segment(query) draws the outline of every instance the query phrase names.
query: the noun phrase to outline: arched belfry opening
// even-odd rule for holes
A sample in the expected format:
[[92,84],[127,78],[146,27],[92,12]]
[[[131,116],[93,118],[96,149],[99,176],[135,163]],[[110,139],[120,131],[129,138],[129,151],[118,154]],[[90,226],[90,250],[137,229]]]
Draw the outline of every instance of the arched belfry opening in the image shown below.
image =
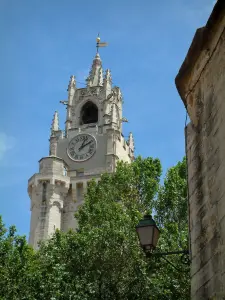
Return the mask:
[[98,121],[98,109],[96,105],[90,101],[88,101],[88,102],[84,104],[81,110],[80,117],[80,122],[81,126],[83,124],[97,123]]

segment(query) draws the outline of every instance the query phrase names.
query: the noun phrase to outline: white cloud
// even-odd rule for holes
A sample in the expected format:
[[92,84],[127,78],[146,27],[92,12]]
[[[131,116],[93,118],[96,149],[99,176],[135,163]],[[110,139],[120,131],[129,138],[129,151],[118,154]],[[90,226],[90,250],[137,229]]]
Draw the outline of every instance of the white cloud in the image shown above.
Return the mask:
[[7,152],[9,150],[13,149],[15,146],[16,142],[15,138],[6,134],[2,132],[0,132],[0,160],[2,160]]

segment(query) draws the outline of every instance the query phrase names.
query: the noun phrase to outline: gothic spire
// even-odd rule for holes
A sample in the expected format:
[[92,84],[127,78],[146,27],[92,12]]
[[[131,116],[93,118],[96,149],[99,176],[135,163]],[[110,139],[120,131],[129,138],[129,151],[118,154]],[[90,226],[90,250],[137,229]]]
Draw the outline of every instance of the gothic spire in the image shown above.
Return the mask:
[[89,75],[86,81],[87,81],[87,86],[93,87],[91,86],[102,86],[103,82],[103,74],[102,63],[100,58],[99,53],[97,53],[93,61],[91,70],[90,71]]
[[109,69],[107,69],[105,73],[105,75],[103,80],[103,84],[104,90],[106,91],[106,95],[107,97],[109,93],[110,95],[112,88],[112,80],[111,73]]
[[68,87],[68,91],[70,91],[73,87],[73,90],[76,86],[75,76],[73,74],[71,77],[70,75],[70,79]]
[[59,112],[55,111],[52,122],[51,131],[51,135],[53,135],[55,131],[58,131],[59,129],[59,122],[58,113]]
[[134,151],[134,140],[132,132],[129,133],[128,144],[129,146],[132,151]]

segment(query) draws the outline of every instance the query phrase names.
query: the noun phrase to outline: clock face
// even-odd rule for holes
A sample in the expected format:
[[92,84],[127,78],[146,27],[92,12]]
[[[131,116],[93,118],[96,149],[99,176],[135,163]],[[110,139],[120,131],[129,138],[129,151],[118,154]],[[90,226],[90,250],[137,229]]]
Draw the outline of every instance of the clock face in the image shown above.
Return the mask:
[[76,136],[70,141],[67,151],[69,157],[73,160],[76,161],[84,161],[92,157],[96,150],[97,144],[96,140],[92,135],[88,134],[80,134]]

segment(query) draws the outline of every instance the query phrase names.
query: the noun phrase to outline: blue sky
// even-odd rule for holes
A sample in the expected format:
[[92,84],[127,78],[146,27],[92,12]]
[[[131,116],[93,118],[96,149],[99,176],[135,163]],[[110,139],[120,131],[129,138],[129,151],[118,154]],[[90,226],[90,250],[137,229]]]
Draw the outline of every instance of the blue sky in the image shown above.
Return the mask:
[[0,128],[0,212],[7,226],[15,224],[20,234],[29,234],[30,202],[27,192],[27,181],[38,169],[38,160],[48,154],[49,145],[48,141],[52,117],[55,110],[59,111],[61,129],[64,127],[65,107],[58,102],[67,98],[67,88],[70,75],[74,74],[79,82],[83,82],[88,72],[95,54],[95,37],[100,31],[101,40],[109,42],[109,47],[100,50],[104,69],[108,68],[112,70],[113,83],[121,88],[124,98],[124,115],[129,121],[124,127],[124,136],[132,131],[135,139],[136,155],[159,157],[165,170],[184,157],[184,134],[185,110],[174,85],[174,79],[184,59],[196,29],[205,25],[214,4],[214,0],[164,0],[160,1],[144,0],[135,1],[131,0],[97,1],[57,0],[22,0],[18,1],[0,0],[0,62],[1,70],[0,77],[1,95]]

